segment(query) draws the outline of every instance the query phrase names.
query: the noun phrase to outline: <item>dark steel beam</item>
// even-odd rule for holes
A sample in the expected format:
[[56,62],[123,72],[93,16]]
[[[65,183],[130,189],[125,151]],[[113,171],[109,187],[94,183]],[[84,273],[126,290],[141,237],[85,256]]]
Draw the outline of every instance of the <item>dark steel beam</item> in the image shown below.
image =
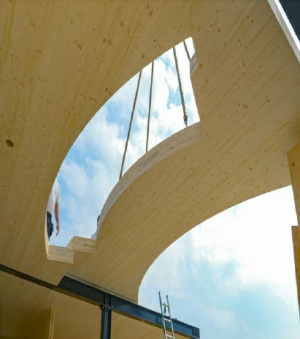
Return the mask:
[[105,295],[104,298],[104,303],[100,305],[101,311],[101,330],[100,339],[111,339],[111,329],[112,313],[111,298],[109,295]]
[[[64,276],[58,286],[58,288],[67,292],[67,294],[73,294],[77,296],[93,303],[105,304],[106,296],[110,296],[111,306],[114,312],[130,317],[161,328],[162,326],[162,318],[161,314],[114,295],[108,293],[77,280]],[[197,328],[182,322],[176,319],[172,319],[173,323],[174,331],[179,334],[195,339],[200,338],[200,333],[199,328]],[[165,326],[170,327],[169,322]]]
[[[110,337],[109,330],[111,326],[111,315],[112,311],[117,313],[146,323],[150,325],[162,328],[162,318],[161,314],[141,306],[122,298],[106,292],[77,280],[64,276],[58,286],[56,286],[44,281],[21,272],[15,270],[0,264],[0,271],[13,275],[19,278],[52,290],[62,293],[98,306],[102,309],[102,318],[101,322],[104,322],[104,327],[106,332],[102,332],[104,337],[100,339],[109,339]],[[173,323],[174,331],[179,334],[189,338],[196,339],[200,338],[200,332],[199,328],[189,325],[176,319],[172,319]],[[169,327],[169,323],[165,324]]]

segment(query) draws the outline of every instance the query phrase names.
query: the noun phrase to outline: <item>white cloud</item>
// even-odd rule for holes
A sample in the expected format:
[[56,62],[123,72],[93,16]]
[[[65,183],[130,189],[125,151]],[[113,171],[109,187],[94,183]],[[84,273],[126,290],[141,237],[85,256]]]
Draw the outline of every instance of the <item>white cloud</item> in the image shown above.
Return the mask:
[[171,296],[172,310],[173,316],[201,328],[202,338],[267,338],[281,338],[284,332],[289,339],[299,337],[298,318],[298,307],[291,230],[291,226],[296,224],[296,215],[291,187],[287,187],[250,200],[217,215],[196,227],[175,242],[157,258],[143,279],[139,293],[139,303],[159,311],[157,292],[162,291],[163,295],[167,294]]
[[105,105],[95,116],[85,128],[76,141],[73,147],[79,150],[81,154],[82,158],[89,155],[91,152],[95,153],[98,158],[100,158],[109,164],[114,164],[120,160],[120,156],[123,152],[124,146],[124,140],[121,136],[123,126],[108,120],[109,113]]
[[235,313],[231,310],[222,310],[222,308],[209,304],[200,304],[199,307],[201,308],[201,312],[206,313],[208,318],[210,318],[212,323],[213,323],[222,331],[229,331],[227,330],[233,331],[237,326],[238,319],[236,317]]
[[162,291],[162,295],[172,294],[172,297],[181,297],[185,292],[184,286],[186,286],[188,278],[190,274],[189,270],[186,266],[187,243],[184,241],[177,241],[170,247],[160,255],[149,269],[141,285],[139,292],[139,303],[160,312],[158,300],[158,291]]
[[[250,200],[219,214],[198,226],[170,246],[156,261],[151,267],[144,278],[140,293],[142,302],[147,303],[142,294],[144,290],[143,284],[165,290],[169,289],[176,294],[178,290],[184,290],[190,276],[197,276],[197,268],[206,262],[220,272],[227,263],[234,262],[236,269],[235,274],[229,278],[223,278],[223,284],[234,293],[241,287],[254,288],[265,286],[273,293],[287,300],[291,303],[295,303],[295,273],[291,232],[291,226],[296,224],[296,217],[291,186]],[[184,258],[188,258],[190,265],[188,271],[184,262]],[[172,275],[171,283],[166,277]],[[176,281],[175,286],[172,281]]]
[[292,189],[288,187],[250,200],[212,218],[190,232],[190,240],[194,255],[193,260],[199,266],[203,260],[208,260],[212,265],[221,266],[225,263],[233,260],[239,264],[234,281],[227,281],[227,284],[242,284],[246,285],[265,284],[275,293],[293,300],[295,295],[294,284],[295,277],[291,231],[291,226],[296,224],[296,216],[293,201]]
[[65,246],[72,236],[76,235],[89,238],[96,228],[96,220],[107,197],[118,179],[120,167],[120,161],[124,147],[124,140],[121,136],[121,126],[108,120],[108,112],[104,107],[92,120],[86,127],[74,145],[72,151],[77,154],[68,156],[62,166],[59,178],[61,185],[61,208],[62,216],[60,237],[51,237],[51,243]]

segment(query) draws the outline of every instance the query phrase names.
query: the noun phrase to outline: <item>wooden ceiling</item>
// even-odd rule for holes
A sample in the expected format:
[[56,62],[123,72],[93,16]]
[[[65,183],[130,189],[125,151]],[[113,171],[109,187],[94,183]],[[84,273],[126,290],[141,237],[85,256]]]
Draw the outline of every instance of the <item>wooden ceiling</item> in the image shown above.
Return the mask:
[[[290,184],[286,154],[300,139],[300,66],[267,1],[205,2],[199,1],[83,2],[71,1],[13,1],[0,3],[0,30],[1,34],[0,55],[0,131],[0,263],[57,285],[64,274],[71,274],[125,297],[136,301],[140,284],[146,271],[163,250],[179,237],[196,225],[227,208],[253,197]],[[200,116],[200,125],[192,126],[166,140],[140,159],[124,176],[111,193],[101,215],[101,225],[94,254],[76,252],[74,264],[47,260],[44,237],[45,210],[53,181],[68,151],[84,127],[104,103],[128,80],[147,64],[173,46],[191,36],[194,41],[198,66],[191,77]],[[21,295],[23,283],[11,283],[1,279],[1,290],[8,289],[13,301],[15,291]],[[53,299],[40,295],[44,307],[51,307]],[[65,307],[57,301],[56,308]],[[91,325],[95,332],[98,325]],[[64,338],[60,333],[55,337]]]
[[[55,312],[55,317],[53,329],[53,339],[99,339],[101,326],[101,311],[99,307],[60,293],[4,273],[0,272],[1,293],[0,298],[2,309],[2,317],[0,323],[0,330],[1,338],[6,339],[44,339],[48,339],[47,332],[49,319],[52,308]],[[122,315],[113,312],[112,321],[112,328],[111,339],[154,339],[161,338],[163,334],[162,329]],[[176,338],[181,339],[187,338],[176,333]]]

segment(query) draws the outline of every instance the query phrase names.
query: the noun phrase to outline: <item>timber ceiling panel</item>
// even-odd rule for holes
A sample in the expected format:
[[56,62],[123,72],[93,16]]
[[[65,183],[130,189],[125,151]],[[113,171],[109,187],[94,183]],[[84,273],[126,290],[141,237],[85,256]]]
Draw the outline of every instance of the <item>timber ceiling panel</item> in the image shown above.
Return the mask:
[[[179,237],[199,223],[231,206],[258,195],[290,184],[286,154],[300,139],[300,67],[267,2],[204,2],[198,1],[184,2],[79,2],[75,1],[31,2],[0,2],[0,26],[2,41],[0,52],[1,137],[0,142],[0,263],[57,284],[66,272],[133,300],[137,300],[139,286],[146,271],[163,250]],[[53,181],[65,156],[78,135],[96,112],[122,85],[143,67],[167,50],[189,36],[193,36],[198,65],[192,80],[201,121],[202,135],[199,125],[190,127],[153,149],[134,166],[115,187],[102,214],[102,223],[95,254],[76,254],[74,265],[47,261],[44,240],[44,224],[46,204]],[[51,292],[35,300],[32,293],[28,291],[28,299],[33,306],[41,310],[52,303]],[[164,147],[174,145],[173,151],[164,153]],[[182,138],[191,142],[181,148]],[[11,140],[15,146],[9,148],[5,140]],[[81,316],[69,312],[77,319]]]
[[[109,196],[100,216],[101,229],[99,233],[96,254],[79,261],[69,268],[68,273],[136,300],[139,286],[149,267],[162,251],[191,228],[218,213],[245,200],[290,184],[290,179],[286,154],[300,139],[300,67],[273,14],[264,3],[215,4],[202,3],[197,19],[203,24],[194,38],[198,67],[192,77],[192,81],[201,121],[166,140],[142,158],[128,171]],[[173,154],[165,154],[162,149],[168,145],[175,145]],[[188,138],[191,142],[183,149],[178,147]],[[227,17],[228,25],[222,21],[223,15]]]

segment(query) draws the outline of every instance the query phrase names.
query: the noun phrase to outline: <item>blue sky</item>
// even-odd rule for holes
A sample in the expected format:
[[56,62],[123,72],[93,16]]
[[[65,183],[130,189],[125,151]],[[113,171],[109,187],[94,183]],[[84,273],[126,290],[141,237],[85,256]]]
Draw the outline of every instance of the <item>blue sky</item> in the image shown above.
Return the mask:
[[[251,200],[225,211],[196,227],[174,243],[155,261],[144,278],[139,292],[139,301],[142,305],[159,311],[158,291],[171,296],[172,316],[201,328],[201,338],[208,339],[282,339],[297,339],[300,335],[291,232],[291,226],[297,224],[292,192],[288,187]],[[137,74],[106,103],[90,122],[73,145],[62,166],[58,177],[61,188],[60,219],[61,229],[59,236],[51,239],[52,244],[66,246],[73,235],[89,237],[96,231],[96,220],[107,197],[118,180],[124,148],[137,81]],[[172,49],[156,60],[155,67],[150,137],[150,148],[184,127],[183,116]],[[125,172],[145,151],[148,104],[151,69],[149,64],[143,71],[141,84],[125,166]],[[189,75],[189,64],[182,44],[177,47],[179,63],[187,106],[190,124],[199,121]],[[188,40],[188,44],[191,54],[193,53],[192,41]]]
[[221,213],[196,227],[174,243],[156,260],[145,276],[140,289],[139,298],[140,303],[158,311],[157,290],[170,295],[173,317],[200,327],[201,337],[206,339],[219,338],[249,339],[254,338],[290,339],[299,338],[300,333],[291,230],[291,225],[296,225],[296,218],[291,187],[287,187],[250,200]]

